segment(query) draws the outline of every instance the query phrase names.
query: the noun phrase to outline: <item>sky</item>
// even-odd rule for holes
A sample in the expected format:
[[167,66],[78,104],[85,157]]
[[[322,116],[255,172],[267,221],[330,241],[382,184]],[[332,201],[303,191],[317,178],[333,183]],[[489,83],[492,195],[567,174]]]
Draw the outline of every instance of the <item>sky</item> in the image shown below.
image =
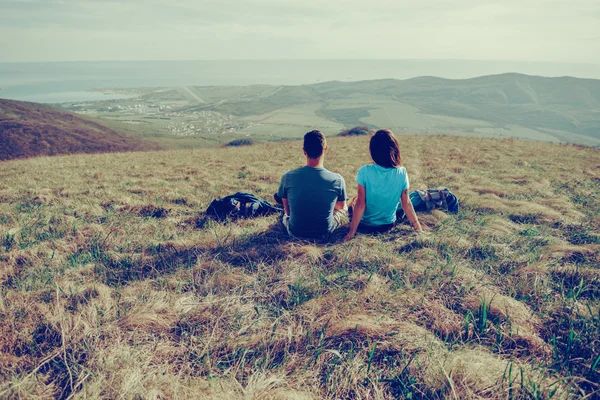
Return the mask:
[[408,59],[503,60],[557,62],[600,64],[600,0],[592,0],[292,0],[0,0],[0,62],[130,60],[275,59]]

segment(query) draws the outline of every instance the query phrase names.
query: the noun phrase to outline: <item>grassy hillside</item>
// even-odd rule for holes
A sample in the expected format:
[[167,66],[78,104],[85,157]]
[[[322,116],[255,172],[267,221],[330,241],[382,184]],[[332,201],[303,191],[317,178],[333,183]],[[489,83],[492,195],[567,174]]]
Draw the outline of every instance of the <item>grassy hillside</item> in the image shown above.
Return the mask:
[[159,145],[141,140],[137,137],[123,134],[92,121],[81,118],[71,113],[62,111],[52,107],[34,103],[22,102],[0,99],[0,160],[79,153],[94,153],[153,150],[160,149]]
[[[359,236],[350,243],[319,244],[288,240],[274,216],[225,224],[202,223],[201,213],[212,199],[245,189],[269,200],[283,172],[302,164],[301,142],[199,150],[41,158],[3,162],[0,179],[0,398],[211,398],[222,399],[469,398],[522,399],[598,396],[600,380],[600,151],[591,148],[507,140],[437,137],[402,137],[402,155],[414,188],[447,185],[457,193],[464,207],[456,217],[436,211],[419,217],[428,232],[416,237],[406,225],[380,237]],[[367,137],[331,138],[326,166],[344,175],[351,195],[357,192],[353,178],[359,166],[368,162]]]
[[394,89],[385,90],[399,99],[420,106],[424,112],[449,115],[457,117],[478,119],[498,124],[514,124],[536,129],[543,128],[559,130],[600,138],[600,81],[567,77],[551,78],[513,74],[494,75],[466,80],[448,80],[436,78],[421,78],[410,80]]
[[314,85],[315,90],[331,98],[354,92],[393,96],[393,100],[418,106],[423,113],[473,119],[502,125],[515,124],[534,129],[545,128],[565,131],[600,138],[600,80],[565,77],[551,78],[510,73],[462,80],[456,80],[433,77],[421,77],[402,81],[396,80],[388,80],[347,83],[331,83]]

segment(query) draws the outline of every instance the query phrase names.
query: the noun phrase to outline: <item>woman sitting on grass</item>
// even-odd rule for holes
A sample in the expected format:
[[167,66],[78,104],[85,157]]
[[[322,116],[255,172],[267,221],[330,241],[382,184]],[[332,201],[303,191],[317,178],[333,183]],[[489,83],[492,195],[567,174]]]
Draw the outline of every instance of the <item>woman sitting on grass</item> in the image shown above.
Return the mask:
[[345,237],[345,241],[352,239],[357,231],[363,233],[379,233],[387,231],[394,227],[396,222],[396,213],[399,207],[399,201],[401,201],[401,206],[415,231],[421,233],[422,229],[408,195],[409,183],[407,172],[405,168],[401,166],[400,148],[398,142],[390,130],[384,129],[376,132],[370,141],[369,150],[374,163],[362,166],[357,173],[358,195],[351,200],[350,204],[353,214],[349,232]]

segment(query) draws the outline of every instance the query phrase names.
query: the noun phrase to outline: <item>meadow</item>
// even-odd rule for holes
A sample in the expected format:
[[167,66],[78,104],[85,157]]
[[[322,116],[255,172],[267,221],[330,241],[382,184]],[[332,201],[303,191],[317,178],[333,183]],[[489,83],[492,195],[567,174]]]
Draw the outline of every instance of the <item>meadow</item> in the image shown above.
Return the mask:
[[[303,164],[301,142],[266,143],[240,147],[66,156],[0,162],[0,398],[53,398],[370,399],[537,399],[598,398],[600,384],[600,151],[589,147],[521,141],[437,136],[402,136],[402,156],[414,189],[448,185],[461,200],[462,210],[457,216],[438,211],[418,215],[427,232],[418,236],[405,224],[382,236],[360,236],[350,242],[320,243],[288,240],[276,216],[219,223],[202,218],[210,200],[243,190],[270,200],[284,172]],[[369,162],[367,137],[330,137],[325,166],[345,176],[350,196],[356,193],[354,177],[359,166]]]

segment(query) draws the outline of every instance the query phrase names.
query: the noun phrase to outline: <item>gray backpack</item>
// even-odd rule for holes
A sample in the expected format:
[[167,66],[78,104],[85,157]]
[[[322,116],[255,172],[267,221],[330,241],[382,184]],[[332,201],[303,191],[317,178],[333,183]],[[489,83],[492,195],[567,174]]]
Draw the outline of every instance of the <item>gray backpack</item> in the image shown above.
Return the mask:
[[413,204],[415,211],[423,211],[428,212],[434,209],[440,209],[452,213],[458,213],[459,209],[459,200],[447,187],[440,187],[435,189],[421,190],[412,191],[410,194],[411,203]]

